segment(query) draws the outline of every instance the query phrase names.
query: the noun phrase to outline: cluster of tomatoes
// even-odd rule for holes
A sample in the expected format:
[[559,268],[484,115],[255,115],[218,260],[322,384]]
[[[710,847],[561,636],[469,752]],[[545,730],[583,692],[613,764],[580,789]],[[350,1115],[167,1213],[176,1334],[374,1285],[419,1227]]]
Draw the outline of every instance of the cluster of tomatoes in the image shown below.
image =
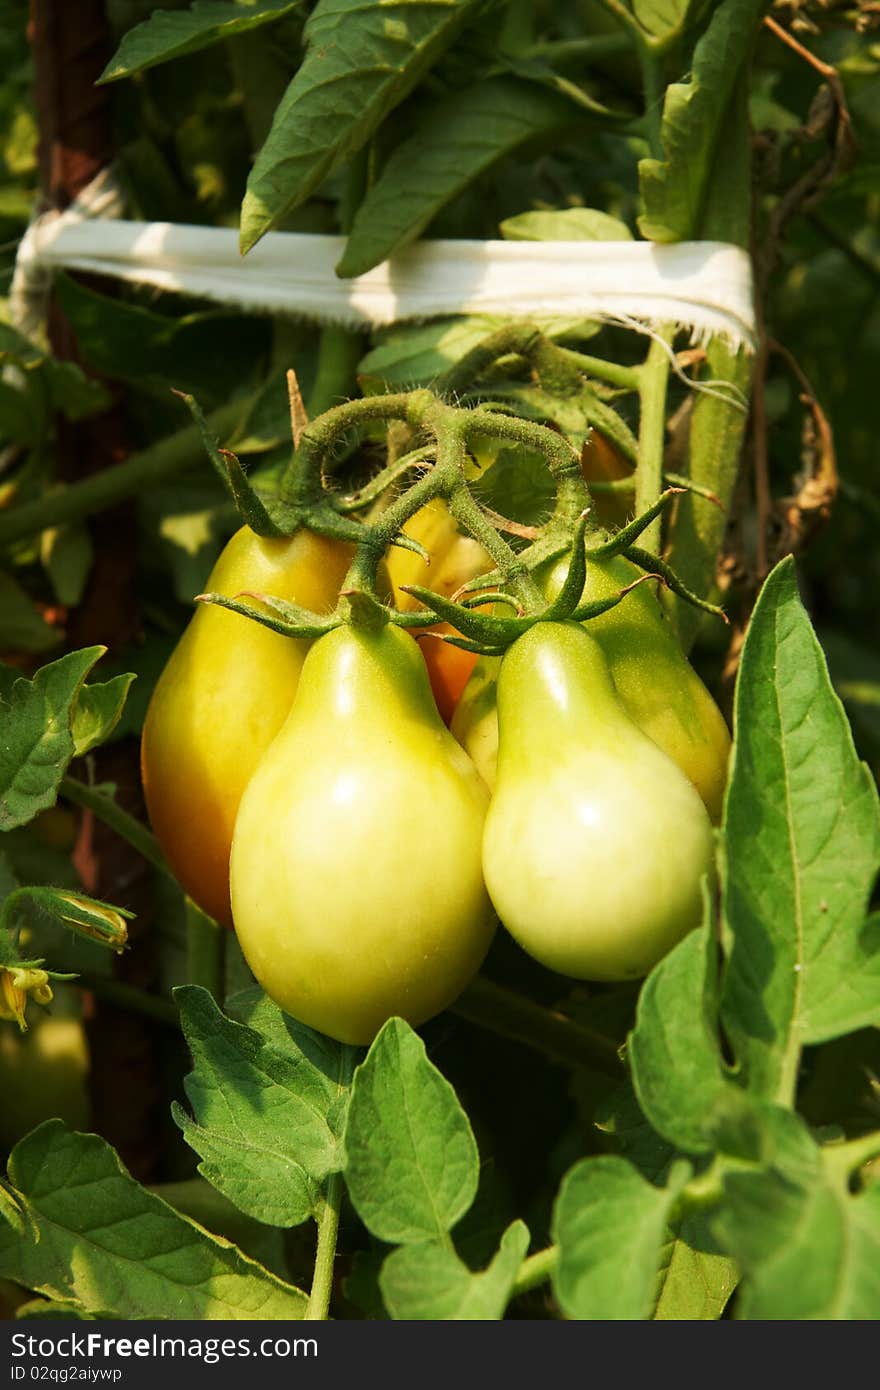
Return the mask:
[[[296,1018],[343,1042],[364,1043],[395,1013],[417,1025],[450,1004],[481,965],[499,919],[532,957],[570,977],[600,980],[639,978],[701,917],[702,881],[713,871],[713,821],[719,817],[730,740],[725,721],[680,649],[650,584],[640,584],[617,606],[586,623],[538,621],[500,657],[480,657],[390,624],[344,624],[313,641],[285,637],[220,606],[202,606],[194,616],[156,687],[145,725],[141,760],[150,819],[171,866],[189,895],[215,919],[233,925],[252,972],[271,997]],[[334,607],[353,552],[350,545],[301,530],[288,539],[260,538],[245,526],[231,539],[214,569],[209,587],[220,594],[267,593],[325,613]],[[443,501],[435,498],[406,525],[431,558],[392,548],[387,569],[400,608],[413,605],[400,586],[419,583],[447,595],[491,565],[480,544],[460,534]],[[639,577],[629,560],[617,557],[588,563],[584,599],[607,598]],[[539,577],[548,596],[562,587],[566,559]]]

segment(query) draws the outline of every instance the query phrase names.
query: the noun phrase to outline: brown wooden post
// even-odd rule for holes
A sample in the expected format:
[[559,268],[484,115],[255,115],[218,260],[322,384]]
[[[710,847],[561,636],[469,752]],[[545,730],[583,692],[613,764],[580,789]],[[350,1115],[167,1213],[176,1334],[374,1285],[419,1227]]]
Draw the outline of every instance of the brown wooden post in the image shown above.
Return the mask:
[[[39,127],[39,158],[44,207],[63,210],[112,159],[113,145],[109,90],[94,85],[113,49],[102,0],[31,0],[29,32],[35,63],[35,95]],[[134,1175],[144,1181],[157,1178],[162,1126],[154,1024],[87,995],[87,1027],[91,1056],[91,1095],[95,1128],[113,1143]],[[136,570],[136,519],[133,506],[126,504],[90,519],[95,560],[83,602],[66,616],[66,637],[70,649],[100,643],[113,648],[134,637],[141,624],[134,583]],[[143,860],[124,842],[84,811],[74,858],[87,892],[136,911],[137,917],[130,925],[131,949],[115,962],[115,972],[129,984],[149,989],[157,976],[151,885]],[[59,472],[69,482],[119,461],[126,455],[126,426],[120,390],[112,386],[113,404],[105,414],[75,424],[58,421]],[[136,741],[132,740],[95,751],[96,778],[116,783],[120,803],[135,814],[143,815]],[[50,340],[56,356],[82,364],[73,331],[57,303],[52,302],[49,321]],[[92,280],[91,284],[110,294],[112,286]]]

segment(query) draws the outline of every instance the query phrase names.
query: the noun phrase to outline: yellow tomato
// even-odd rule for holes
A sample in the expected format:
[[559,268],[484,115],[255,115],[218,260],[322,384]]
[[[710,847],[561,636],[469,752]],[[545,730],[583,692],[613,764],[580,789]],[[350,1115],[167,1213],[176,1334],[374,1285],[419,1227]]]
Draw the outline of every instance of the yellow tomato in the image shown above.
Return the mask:
[[[480,966],[496,925],[481,873],[481,837],[489,795],[471,763],[439,719],[416,643],[406,632],[390,626],[373,633],[342,627],[321,638],[308,655],[290,715],[246,788],[236,822],[231,859],[232,906],[236,932],[248,964],[267,993],[294,1017],[342,1042],[365,1045],[392,1014],[418,1025],[450,1004]],[[424,837],[413,839],[415,826],[427,827]]]
[[[157,684],[147,714],[142,737],[142,774],[150,822],[175,875],[193,900],[215,919],[231,925],[228,870],[233,827],[241,796],[259,761],[289,712],[310,642],[282,636],[248,618],[213,605],[199,605]],[[244,591],[272,594],[318,612],[332,610],[352,556],[352,546],[301,531],[289,538],[262,538],[244,526],[228,541],[205,588],[230,597]]]

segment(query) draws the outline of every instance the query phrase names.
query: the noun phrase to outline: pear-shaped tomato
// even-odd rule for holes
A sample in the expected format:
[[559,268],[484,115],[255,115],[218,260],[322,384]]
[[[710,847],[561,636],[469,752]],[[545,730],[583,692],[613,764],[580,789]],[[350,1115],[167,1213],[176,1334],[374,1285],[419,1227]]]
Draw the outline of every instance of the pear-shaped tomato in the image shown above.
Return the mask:
[[[587,632],[600,644],[622,705],[633,721],[680,767],[701,795],[714,823],[720,820],[731,739],[725,721],[707,689],[684,656],[650,584],[640,584],[614,608],[584,624]],[[493,691],[499,663],[497,658],[480,658],[451,723],[453,731],[490,787],[494,784],[497,749],[497,720],[493,707]],[[623,557],[589,561],[583,596],[585,600],[607,598],[639,577],[641,571]],[[551,597],[560,590],[567,571],[567,557],[545,574],[542,583]]]
[[485,825],[483,856],[484,878],[500,919],[528,953],[548,967],[578,979],[623,980],[643,976],[701,917],[701,882],[713,866],[713,831],[704,805],[688,779],[629,718],[619,701],[598,643],[574,623],[538,623],[513,644],[503,659],[498,679],[499,750],[496,786]]
[[[289,712],[309,642],[282,636],[250,619],[216,606],[200,605],[196,611],[161,675],[148,708],[142,739],[142,774],[150,822],[172,869],[189,895],[213,918],[231,925],[228,872],[233,825],[242,793],[260,759]],[[332,610],[352,555],[352,547],[302,530],[289,538],[265,539],[244,526],[227,543],[208,581],[207,590],[231,596],[243,591],[263,592],[292,601],[318,612]]]
[[[389,550],[387,562],[397,607],[402,611],[411,611],[421,606],[412,596],[402,591],[402,585],[420,585],[446,597],[453,595],[463,583],[492,568],[492,561],[480,543],[461,532],[445,501],[436,497],[418,511],[404,526],[404,531],[426,549],[430,558],[429,563],[413,552],[394,547]],[[445,722],[450,721],[477,659],[475,655],[438,640],[439,635],[455,631],[449,624],[441,623],[425,630],[420,639],[420,646],[438,708]]]
[[266,992],[291,1015],[345,1043],[367,1044],[389,1016],[399,1015],[416,1025],[448,1006],[478,969],[496,925],[481,874],[481,838],[488,798],[483,782],[438,715],[417,643],[403,630],[389,626],[373,632],[343,626],[320,639],[307,656],[291,713],[244,792],[235,826],[230,869],[234,925],[247,962]]

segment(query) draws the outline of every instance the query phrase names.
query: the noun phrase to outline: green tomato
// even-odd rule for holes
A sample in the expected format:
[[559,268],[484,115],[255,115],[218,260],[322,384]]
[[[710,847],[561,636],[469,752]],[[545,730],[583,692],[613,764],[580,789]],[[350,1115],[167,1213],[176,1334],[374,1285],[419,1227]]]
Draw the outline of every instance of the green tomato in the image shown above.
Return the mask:
[[713,868],[713,831],[703,802],[682,772],[630,719],[618,698],[599,644],[574,623],[539,623],[514,643],[503,658],[498,679],[499,748],[496,786],[485,825],[483,856],[484,879],[501,921],[528,953],[548,967],[576,978],[613,981],[642,977],[702,916],[702,880]]
[[342,626],[318,640],[306,658],[292,710],[244,792],[235,824],[230,865],[232,913],[241,948],[259,983],[282,1008],[310,1026],[346,1043],[366,1044],[392,1014],[418,1025],[450,1004],[482,963],[496,924],[482,878],[480,848],[488,795],[478,773],[440,720],[416,641],[392,626],[369,632]]
[[[685,658],[651,586],[645,582],[628,594],[616,607],[587,622],[584,627],[603,649],[618,696],[629,716],[652,741],[678,765],[699,792],[714,823],[720,822],[731,737],[720,711],[702,681]],[[500,659],[483,657],[477,664],[456,711],[451,728],[490,787],[494,785],[498,740],[494,690]],[[583,600],[607,598],[640,576],[641,571],[623,557],[588,562]],[[567,556],[538,577],[549,596],[554,596],[562,586],[569,565]]]

